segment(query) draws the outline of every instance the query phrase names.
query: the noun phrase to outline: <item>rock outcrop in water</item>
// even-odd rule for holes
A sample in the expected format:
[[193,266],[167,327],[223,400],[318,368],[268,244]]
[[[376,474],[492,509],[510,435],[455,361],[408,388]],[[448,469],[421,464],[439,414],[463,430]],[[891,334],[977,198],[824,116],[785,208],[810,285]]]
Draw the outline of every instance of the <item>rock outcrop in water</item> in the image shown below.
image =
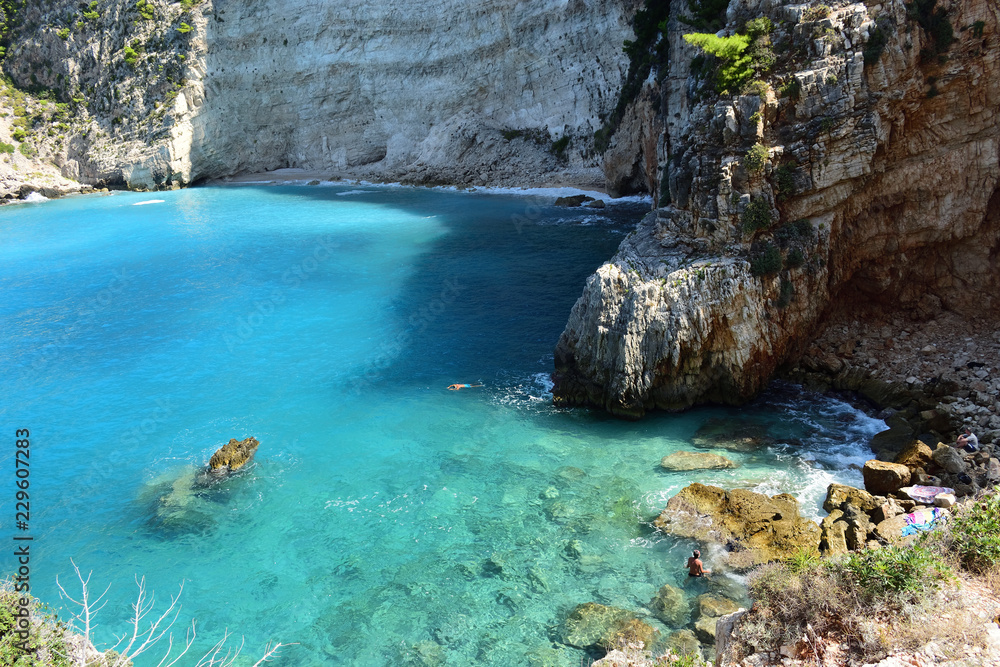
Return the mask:
[[660,74],[658,105],[667,127],[657,156],[672,205],[656,210],[624,241],[615,257],[590,277],[556,348],[554,397],[558,405],[597,405],[623,417],[639,417],[648,409],[679,409],[701,402],[740,403],[755,395],[782,365],[797,358],[825,315],[837,312],[905,311],[926,318],[943,309],[996,313],[1000,247],[1000,65],[996,3],[989,0],[906,4],[902,0],[823,7],[734,0],[727,11],[730,31],[756,16],[769,16],[776,26],[770,37],[777,64],[764,79],[732,95],[719,95],[703,73],[692,74],[691,61],[701,54],[681,37],[694,30],[683,19],[688,3],[674,3],[668,28],[669,64]]
[[259,446],[259,441],[251,436],[242,441],[232,439],[216,451],[211,458],[209,464],[209,470],[215,474],[223,474],[236,471],[246,465],[255,453]]
[[657,528],[674,535],[725,545],[727,549],[727,561],[729,566],[742,569],[761,563],[784,558],[798,550],[817,553],[821,531],[816,524],[800,516],[797,501],[792,495],[782,494],[770,497],[743,489],[726,490],[696,483],[687,486],[670,499],[666,507],[654,523]]

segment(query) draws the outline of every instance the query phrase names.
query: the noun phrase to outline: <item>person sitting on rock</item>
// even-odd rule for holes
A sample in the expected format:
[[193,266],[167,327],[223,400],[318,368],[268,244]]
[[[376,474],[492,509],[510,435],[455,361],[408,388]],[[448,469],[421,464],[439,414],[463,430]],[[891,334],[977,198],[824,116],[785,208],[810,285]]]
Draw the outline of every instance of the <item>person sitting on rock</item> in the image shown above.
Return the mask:
[[693,550],[693,557],[689,557],[687,564],[688,572],[689,576],[694,577],[701,577],[710,574],[711,570],[704,568],[700,556],[701,555],[699,550]]
[[956,446],[961,449],[967,452],[976,452],[979,448],[979,444],[978,437],[973,433],[969,427],[964,427],[964,433],[958,437]]

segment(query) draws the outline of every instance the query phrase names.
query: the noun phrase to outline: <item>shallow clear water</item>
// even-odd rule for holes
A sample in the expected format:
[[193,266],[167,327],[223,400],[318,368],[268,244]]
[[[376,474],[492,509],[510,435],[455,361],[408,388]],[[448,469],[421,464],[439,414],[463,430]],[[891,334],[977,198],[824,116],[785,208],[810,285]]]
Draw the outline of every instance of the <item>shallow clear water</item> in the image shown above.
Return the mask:
[[[628,423],[586,410],[555,410],[547,393],[552,350],[587,275],[610,256],[645,207],[620,203],[601,211],[556,209],[548,198],[404,188],[283,186],[188,189],[180,192],[85,197],[0,209],[0,342],[4,468],[12,481],[14,429],[31,430],[32,592],[63,609],[55,582],[72,583],[71,557],[99,589],[112,585],[95,637],[101,644],[124,632],[136,574],[164,601],[184,583],[179,628],[196,618],[201,652],[227,630],[246,638],[247,655],[259,655],[268,641],[293,642],[278,665],[478,664],[578,664],[584,652],[558,644],[560,622],[575,605],[592,600],[639,611],[663,583],[684,584],[682,565],[692,544],[656,534],[648,525],[673,493],[693,481],[795,494],[814,517],[830,480],[858,484],[868,438],[882,425],[842,403],[782,385],[746,409],[701,409]],[[666,453],[689,449],[697,431],[755,431],[765,443],[753,452],[721,452],[741,465],[733,470],[666,473],[657,464]],[[226,440],[253,435],[262,442],[253,465],[219,485],[201,487],[196,472]],[[4,492],[0,522],[12,535],[13,493]],[[449,383],[480,383],[486,387],[447,392]]]

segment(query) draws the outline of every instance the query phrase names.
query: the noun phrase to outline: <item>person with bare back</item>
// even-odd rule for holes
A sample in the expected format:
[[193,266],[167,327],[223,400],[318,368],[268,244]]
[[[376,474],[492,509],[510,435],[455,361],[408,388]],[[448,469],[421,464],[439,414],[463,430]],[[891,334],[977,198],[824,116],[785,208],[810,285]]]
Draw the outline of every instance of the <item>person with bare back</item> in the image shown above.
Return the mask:
[[688,573],[690,577],[701,577],[710,574],[711,570],[704,568],[702,560],[700,558],[700,550],[693,550],[693,556],[689,558],[687,563]]

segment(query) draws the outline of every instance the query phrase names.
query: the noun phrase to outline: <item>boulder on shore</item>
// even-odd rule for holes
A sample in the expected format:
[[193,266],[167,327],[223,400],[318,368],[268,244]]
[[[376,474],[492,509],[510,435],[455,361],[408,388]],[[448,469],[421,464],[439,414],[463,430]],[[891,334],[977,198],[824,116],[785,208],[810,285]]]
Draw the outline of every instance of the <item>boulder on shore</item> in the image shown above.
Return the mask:
[[896,493],[901,488],[910,484],[911,471],[906,465],[875,460],[870,460],[865,463],[862,471],[865,488],[870,494],[885,496]]
[[655,526],[665,532],[702,541],[714,541],[726,545],[729,551],[727,559],[730,566],[741,569],[765,562],[782,559],[800,549],[818,555],[820,529],[818,525],[800,516],[798,502],[792,495],[782,494],[771,497],[743,489],[726,490],[696,483],[686,487],[668,501],[668,505],[654,522]]
[[932,454],[934,463],[949,474],[956,475],[965,472],[966,465],[961,453],[955,448],[943,443],[938,443],[937,447]]
[[217,450],[210,459],[209,468],[211,472],[218,474],[236,471],[245,465],[253,456],[259,446],[259,441],[251,436],[242,441],[238,441],[234,438]]
[[885,498],[876,498],[866,491],[852,487],[835,483],[831,483],[828,487],[827,496],[823,505],[824,511],[831,512],[835,509],[841,509],[845,504],[854,506],[866,512],[874,510],[885,502]]
[[662,468],[671,471],[688,471],[704,469],[724,469],[738,467],[735,463],[727,458],[717,454],[706,452],[698,452],[680,451],[663,457],[660,464]]
[[933,460],[933,452],[929,446],[920,440],[916,440],[903,450],[895,459],[895,463],[904,465],[913,471],[919,468],[926,469]]

